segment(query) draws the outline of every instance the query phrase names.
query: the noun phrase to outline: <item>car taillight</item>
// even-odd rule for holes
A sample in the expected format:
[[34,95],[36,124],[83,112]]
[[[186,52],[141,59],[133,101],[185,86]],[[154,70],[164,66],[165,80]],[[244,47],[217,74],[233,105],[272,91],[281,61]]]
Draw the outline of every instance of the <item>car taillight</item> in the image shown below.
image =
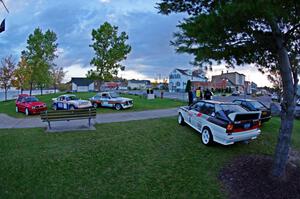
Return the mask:
[[234,125],[232,124],[228,124],[226,128],[226,132],[229,134],[231,134],[234,128]]

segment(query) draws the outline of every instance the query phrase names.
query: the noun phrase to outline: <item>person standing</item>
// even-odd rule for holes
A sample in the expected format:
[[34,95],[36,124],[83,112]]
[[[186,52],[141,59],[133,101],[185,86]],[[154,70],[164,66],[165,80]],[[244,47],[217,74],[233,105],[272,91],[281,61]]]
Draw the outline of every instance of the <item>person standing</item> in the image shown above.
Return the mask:
[[196,89],[196,95],[197,101],[201,100],[202,98],[202,96],[201,87],[198,87],[197,91]]
[[208,88],[207,88],[204,94],[205,101],[206,100],[211,100],[212,93],[211,92]]

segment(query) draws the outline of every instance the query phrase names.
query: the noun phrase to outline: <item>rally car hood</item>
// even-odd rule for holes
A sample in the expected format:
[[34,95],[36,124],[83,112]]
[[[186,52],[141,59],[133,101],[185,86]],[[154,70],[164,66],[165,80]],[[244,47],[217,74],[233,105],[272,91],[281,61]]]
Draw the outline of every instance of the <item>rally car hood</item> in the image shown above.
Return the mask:
[[28,102],[25,104],[32,106],[41,106],[45,104],[46,103],[42,102],[38,101],[39,102]]
[[259,111],[252,111],[250,112],[237,112],[229,114],[228,116],[231,121],[236,122],[250,120],[259,120],[261,115],[261,112]]

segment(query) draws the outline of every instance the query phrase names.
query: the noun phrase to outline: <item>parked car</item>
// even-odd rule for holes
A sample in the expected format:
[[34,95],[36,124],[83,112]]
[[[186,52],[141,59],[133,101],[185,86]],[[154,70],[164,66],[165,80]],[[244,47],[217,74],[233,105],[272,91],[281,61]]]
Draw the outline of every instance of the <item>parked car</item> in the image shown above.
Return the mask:
[[180,107],[178,115],[178,123],[182,125],[187,124],[193,128],[201,134],[201,140],[204,145],[209,145],[215,142],[225,145],[233,144],[236,142],[249,140],[256,139],[260,132],[260,111],[250,112],[238,105],[233,103],[222,102],[206,100],[202,100],[193,104],[189,106]]
[[93,97],[89,99],[95,108],[102,106],[100,107],[109,107],[114,108],[117,110],[126,109],[132,107],[133,107],[133,99],[121,97],[116,93],[114,92],[102,92],[97,94]]
[[238,91],[234,91],[233,93],[232,91],[232,96],[239,96],[240,94],[240,92]]
[[92,105],[90,101],[86,100],[82,100],[76,97],[76,95],[68,94],[64,95],[62,95],[56,98],[54,98],[52,99],[53,103],[52,104],[52,108],[55,110],[70,110],[79,109],[88,108],[92,107]]
[[298,98],[296,102],[296,106],[300,106],[300,98]]
[[275,93],[274,92],[271,96],[271,100],[274,101],[278,101],[279,99],[278,95]]
[[27,115],[34,114],[38,114],[42,112],[47,110],[47,108],[46,103],[39,101],[39,99],[34,96],[31,96],[26,94],[23,94],[19,95],[16,101],[16,112],[22,112],[26,114]]
[[241,106],[247,110],[250,111],[261,111],[261,122],[265,122],[270,120],[271,118],[271,112],[270,108],[269,108],[262,103],[256,100],[244,99],[237,99],[232,102]]

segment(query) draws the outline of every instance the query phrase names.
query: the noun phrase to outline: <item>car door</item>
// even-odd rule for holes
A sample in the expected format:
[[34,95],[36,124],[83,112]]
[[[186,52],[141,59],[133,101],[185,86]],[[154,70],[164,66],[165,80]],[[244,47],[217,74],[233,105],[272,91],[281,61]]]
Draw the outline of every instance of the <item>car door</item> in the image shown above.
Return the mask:
[[101,105],[105,107],[110,107],[109,100],[110,99],[108,94],[107,93],[103,93],[101,96]]
[[190,124],[195,128],[200,131],[201,131],[201,128],[203,123],[202,118],[203,114],[201,112],[202,107],[204,106],[204,102],[200,102],[196,103],[194,106],[193,105],[189,111],[189,116]]
[[57,108],[60,109],[66,109],[65,106],[66,108],[65,102],[66,104],[65,98],[66,97],[62,96],[58,98],[57,104]]
[[19,105],[19,109],[21,112],[25,112],[26,105],[26,101],[24,96],[23,98],[21,98]]

